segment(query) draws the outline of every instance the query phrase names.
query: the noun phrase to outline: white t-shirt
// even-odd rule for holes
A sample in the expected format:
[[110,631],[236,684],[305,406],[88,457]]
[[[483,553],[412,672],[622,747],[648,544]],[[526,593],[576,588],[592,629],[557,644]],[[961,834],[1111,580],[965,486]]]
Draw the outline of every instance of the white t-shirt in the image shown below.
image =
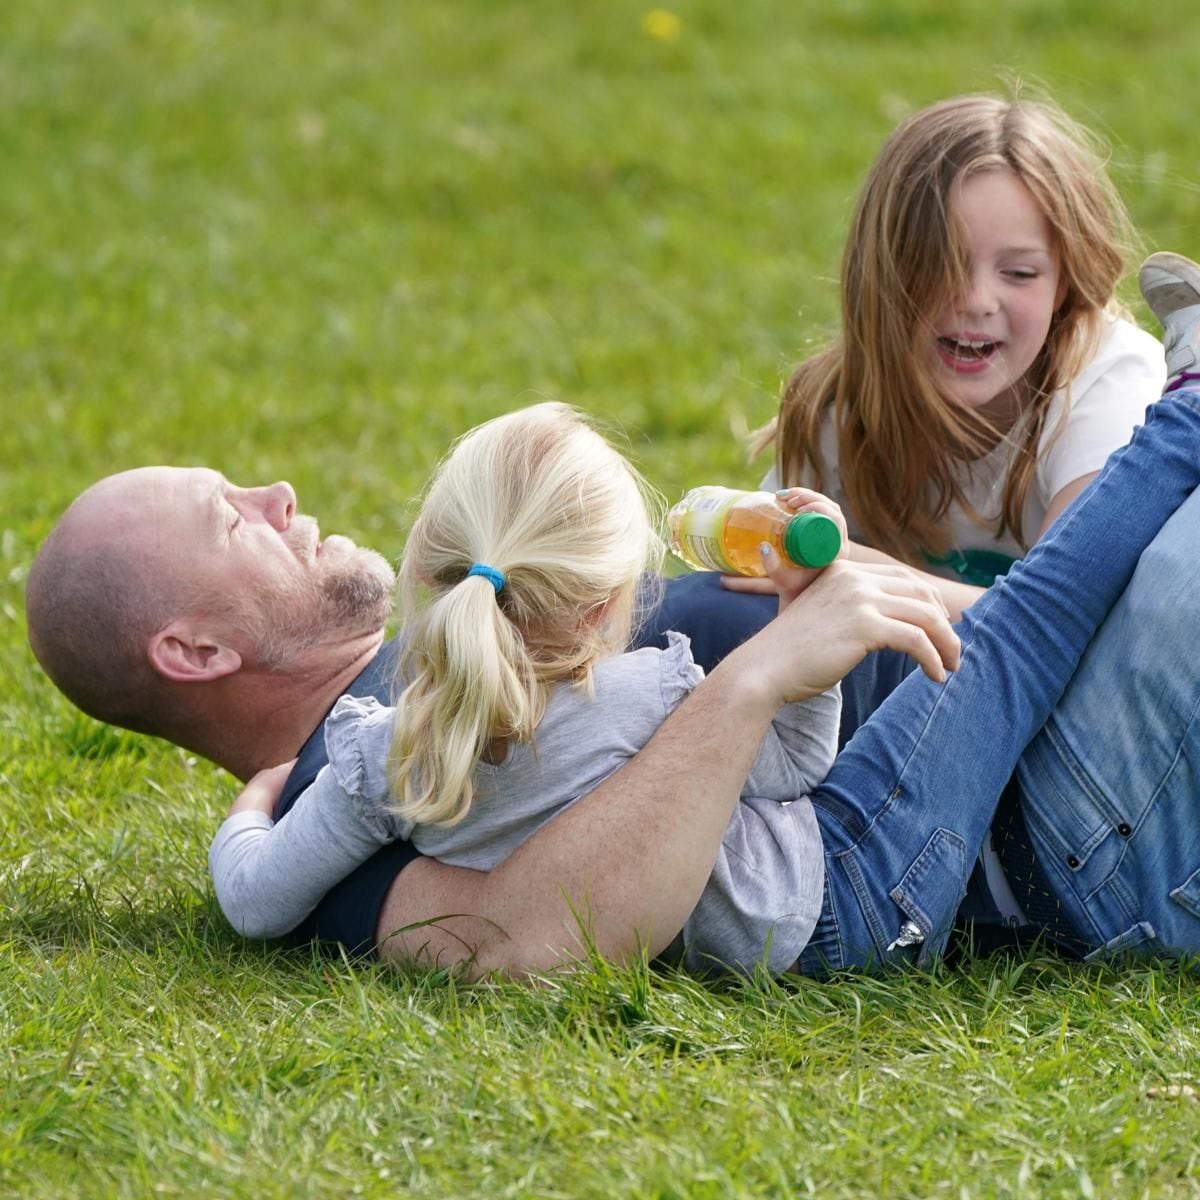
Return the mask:
[[[1094,357],[1071,384],[1069,403],[1065,388],[1052,396],[1038,449],[1038,460],[1022,513],[1022,532],[1028,545],[1037,540],[1052,500],[1063,487],[1082,476],[1098,471],[1112,452],[1127,443],[1135,426],[1141,423],[1147,406],[1159,397],[1166,377],[1162,346],[1156,338],[1121,317],[1112,318]],[[1014,559],[1022,556],[1022,546],[1010,535],[1000,538],[991,533],[1001,514],[1005,478],[1011,461],[1013,444],[1020,444],[1020,422],[1010,436],[982,458],[964,466],[959,475],[964,495],[990,528],[980,527],[960,504],[953,504],[946,518],[951,547],[959,551],[988,551]],[[863,541],[850,514],[837,469],[837,445],[831,412],[827,413],[820,432],[820,453],[825,466],[824,491],[845,509],[851,538]],[[773,468],[761,485],[770,491],[779,487],[777,470]],[[949,567],[929,567],[935,572],[954,579],[960,574]],[[1060,430],[1064,409],[1068,414]]]

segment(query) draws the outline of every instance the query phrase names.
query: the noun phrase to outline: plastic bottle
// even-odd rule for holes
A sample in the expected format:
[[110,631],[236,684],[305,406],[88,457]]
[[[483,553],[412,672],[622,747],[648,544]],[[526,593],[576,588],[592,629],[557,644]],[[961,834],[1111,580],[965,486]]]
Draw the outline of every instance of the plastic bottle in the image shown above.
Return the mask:
[[779,555],[798,566],[816,568],[827,566],[837,555],[842,544],[839,526],[828,517],[817,513],[794,513],[769,492],[748,492],[717,486],[692,488],[667,514],[670,549],[680,558],[694,567],[750,576],[763,576],[765,572],[759,547],[762,542],[770,543]]

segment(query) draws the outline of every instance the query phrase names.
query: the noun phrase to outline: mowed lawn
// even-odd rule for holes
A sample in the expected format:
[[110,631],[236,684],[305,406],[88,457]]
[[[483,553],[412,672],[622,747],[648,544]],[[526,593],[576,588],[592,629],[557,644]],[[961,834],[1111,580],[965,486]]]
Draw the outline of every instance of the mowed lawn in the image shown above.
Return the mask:
[[22,587],[35,547],[72,496],[104,472],[149,463],[207,464],[246,484],[287,477],[322,525],[399,554],[416,492],[450,438],[478,420],[545,396],[571,400],[623,430],[633,457],[670,497],[696,482],[753,482],[743,436],[770,416],[787,367],[834,328],[839,251],[856,186],[886,132],[911,109],[955,92],[1024,85],[1048,92],[1104,136],[1145,246],[1200,254],[1199,20],[1184,0],[1132,5],[1118,0],[687,2],[652,17],[636,3],[421,3],[11,0],[0,6],[0,882],[0,1195],[25,1197],[664,1196],[1195,1196],[1200,1188],[1200,989],[1184,967],[1080,968],[1045,958],[983,960],[923,977],[709,986],[680,975],[593,966],[538,987],[397,972],[327,954],[243,943],[225,927],[206,878],[206,844],[237,789],[232,779],[176,749],[103,728],[74,713],[39,673],[25,645]]

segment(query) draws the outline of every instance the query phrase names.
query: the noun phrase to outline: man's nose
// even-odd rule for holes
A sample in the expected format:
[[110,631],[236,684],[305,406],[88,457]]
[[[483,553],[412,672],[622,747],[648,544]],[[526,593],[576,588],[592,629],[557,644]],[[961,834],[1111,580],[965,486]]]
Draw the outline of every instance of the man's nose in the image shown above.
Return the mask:
[[260,492],[263,516],[274,528],[282,532],[288,528],[296,512],[297,504],[296,494],[291,484],[286,481],[278,481],[257,490]]

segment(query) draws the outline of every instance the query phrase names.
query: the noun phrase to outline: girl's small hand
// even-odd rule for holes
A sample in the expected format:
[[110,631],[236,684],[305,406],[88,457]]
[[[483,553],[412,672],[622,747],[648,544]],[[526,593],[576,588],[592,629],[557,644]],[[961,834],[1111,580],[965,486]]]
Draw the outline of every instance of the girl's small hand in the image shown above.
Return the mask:
[[257,772],[247,783],[229,810],[229,816],[245,811],[260,811],[271,817],[296,760],[292,760]]
[[838,528],[841,536],[841,545],[837,558],[848,557],[849,536],[847,523],[839,505],[828,497],[815,490],[799,487],[778,490],[775,494],[779,502],[791,511],[797,513],[811,512],[823,515],[834,521]]
[[768,577],[764,577],[723,574],[720,579],[721,588],[735,592],[766,595],[777,595],[777,589],[773,580]]
[[[818,578],[824,568],[816,569],[796,567],[764,544],[763,560],[767,575],[779,597],[779,613],[783,612],[797,597]],[[840,507],[827,497],[811,489],[797,487],[782,490],[776,493],[778,501],[791,511],[798,513],[818,513],[835,522],[841,536],[841,544],[836,558],[847,558],[849,541],[847,525]]]
[[[780,611],[818,576],[818,571],[796,568],[780,563],[781,570],[795,572],[788,577],[787,598],[783,597],[771,568],[766,577],[731,575],[722,575],[720,580],[722,588],[735,592],[764,595],[781,595]],[[777,500],[792,512],[816,512],[834,521],[841,535],[841,544],[837,558],[849,558],[849,544],[848,528],[840,506],[823,494],[809,488],[795,487],[780,490],[775,493]]]

